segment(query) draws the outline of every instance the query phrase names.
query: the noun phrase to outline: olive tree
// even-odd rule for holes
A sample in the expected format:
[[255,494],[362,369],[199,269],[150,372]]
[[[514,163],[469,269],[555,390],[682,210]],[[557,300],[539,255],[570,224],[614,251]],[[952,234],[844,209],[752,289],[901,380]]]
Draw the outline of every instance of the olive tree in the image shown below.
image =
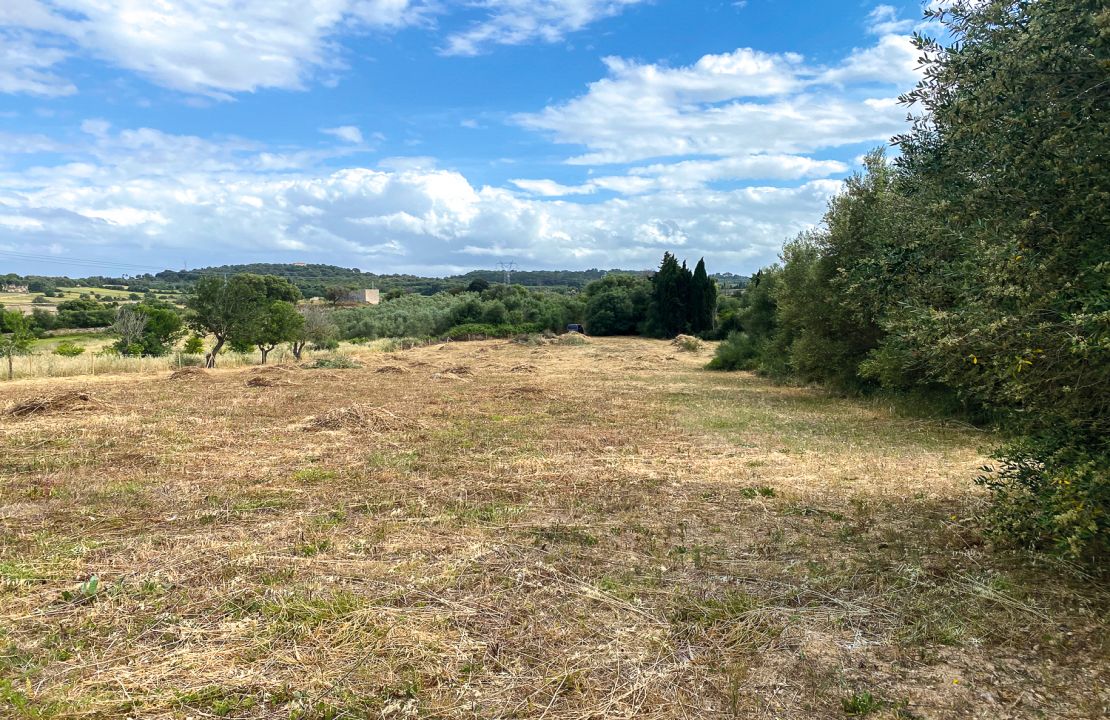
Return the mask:
[[0,325],[8,332],[0,336],[0,356],[6,357],[8,368],[8,379],[12,380],[14,376],[14,356],[27,354],[34,339],[29,320],[19,311],[0,311]]
[[197,283],[187,303],[191,312],[190,325],[196,332],[213,335],[216,342],[206,357],[206,367],[214,368],[218,354],[229,340],[256,345],[274,301],[295,302],[301,297],[298,289],[283,278],[243,273],[226,278],[215,276],[202,277]]

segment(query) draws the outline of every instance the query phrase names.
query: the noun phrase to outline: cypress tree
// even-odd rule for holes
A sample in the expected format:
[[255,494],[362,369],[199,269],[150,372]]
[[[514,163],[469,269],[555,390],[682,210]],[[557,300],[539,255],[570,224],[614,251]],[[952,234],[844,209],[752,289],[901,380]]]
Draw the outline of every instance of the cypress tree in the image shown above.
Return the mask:
[[659,271],[652,277],[652,292],[647,325],[648,334],[658,337],[672,337],[685,330],[687,319],[687,289],[690,282],[690,272],[683,266],[679,266],[677,259],[671,253],[665,252]]
[[694,333],[701,333],[712,329],[714,324],[717,296],[717,289],[715,283],[709,278],[705,268],[704,257],[698,263],[693,274],[690,287],[688,304],[689,312],[688,322],[690,331]]

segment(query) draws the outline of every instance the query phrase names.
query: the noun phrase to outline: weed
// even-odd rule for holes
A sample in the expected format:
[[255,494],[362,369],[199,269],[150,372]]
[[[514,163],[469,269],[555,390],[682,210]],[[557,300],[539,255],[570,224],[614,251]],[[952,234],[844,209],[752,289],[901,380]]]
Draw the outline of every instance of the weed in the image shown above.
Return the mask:
[[885,707],[887,703],[874,697],[869,691],[862,691],[842,700],[842,707],[844,711],[848,716],[861,717],[877,712]]

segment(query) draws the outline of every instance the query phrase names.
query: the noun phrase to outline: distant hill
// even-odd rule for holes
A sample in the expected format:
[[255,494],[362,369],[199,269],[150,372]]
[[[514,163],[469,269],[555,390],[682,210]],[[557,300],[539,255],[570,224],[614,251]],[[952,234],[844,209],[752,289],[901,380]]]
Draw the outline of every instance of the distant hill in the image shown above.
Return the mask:
[[[203,276],[248,273],[285,277],[295,284],[306,297],[323,296],[326,287],[377,288],[385,292],[396,289],[411,293],[430,295],[455,288],[462,288],[479,279],[495,284],[504,281],[504,273],[497,270],[475,270],[461,275],[439,278],[402,274],[379,274],[324,264],[255,263],[207,267],[190,270],[169,270],[124,279],[98,276],[78,279],[9,275],[0,277],[13,283],[33,280],[42,285],[57,287],[87,286],[127,288],[132,291],[187,291]],[[511,278],[513,284],[564,292],[577,291],[589,283],[611,273],[651,275],[649,270],[590,269],[581,271],[552,270],[514,271]],[[712,275],[725,290],[743,287],[749,278],[729,273]]]

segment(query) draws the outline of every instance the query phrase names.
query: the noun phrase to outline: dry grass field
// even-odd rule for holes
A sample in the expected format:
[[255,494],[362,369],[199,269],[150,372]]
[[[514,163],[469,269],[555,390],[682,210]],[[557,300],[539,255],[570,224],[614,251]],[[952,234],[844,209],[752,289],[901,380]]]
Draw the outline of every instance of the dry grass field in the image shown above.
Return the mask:
[[591,339],[585,344],[456,343],[393,353],[362,351],[362,369],[252,368],[20,380],[0,387],[0,716],[18,718],[700,718],[1102,718],[1110,708],[1106,593],[1075,569],[991,548],[976,521],[983,498],[972,482],[992,437],[954,425],[902,417],[881,406],[701,369],[708,357],[641,339]]

